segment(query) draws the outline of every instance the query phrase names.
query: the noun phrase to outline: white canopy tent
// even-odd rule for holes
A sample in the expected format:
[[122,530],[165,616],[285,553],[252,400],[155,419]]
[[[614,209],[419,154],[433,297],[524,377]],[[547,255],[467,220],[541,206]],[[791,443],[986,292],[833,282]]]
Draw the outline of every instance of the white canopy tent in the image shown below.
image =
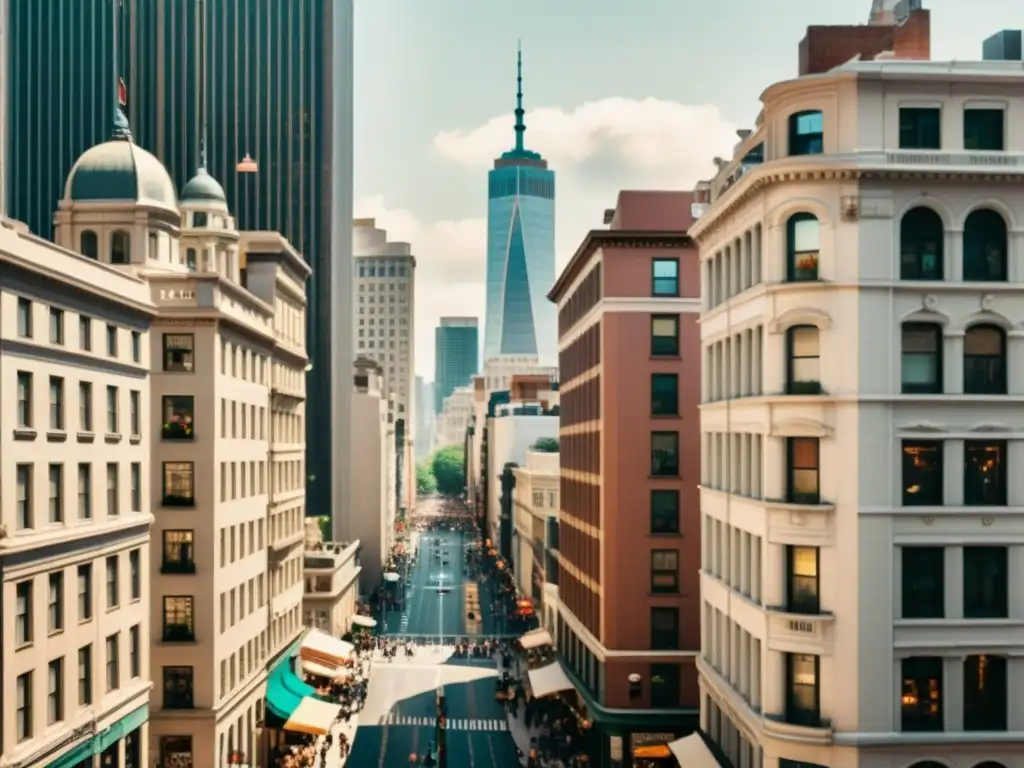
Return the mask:
[[377,621],[371,617],[357,614],[352,617],[352,624],[368,628],[372,628],[377,625]]
[[324,735],[330,732],[331,727],[341,711],[341,706],[322,701],[311,697],[304,697],[289,718],[285,725],[285,730],[315,735]]
[[541,628],[525,633],[519,640],[522,647],[527,650],[554,644],[550,633],[545,629]]
[[533,696],[538,698],[551,695],[566,690],[573,690],[574,686],[567,676],[560,663],[556,661],[547,665],[529,671],[529,681]]
[[300,653],[303,662],[310,661],[329,668],[340,666],[352,655],[354,648],[352,644],[314,628],[309,630],[302,642]]
[[681,768],[720,768],[720,764],[698,732],[672,742],[668,746]]
[[302,667],[304,671],[317,676],[327,678],[333,680],[347,676],[347,672],[343,669],[333,667],[305,658],[302,662]]

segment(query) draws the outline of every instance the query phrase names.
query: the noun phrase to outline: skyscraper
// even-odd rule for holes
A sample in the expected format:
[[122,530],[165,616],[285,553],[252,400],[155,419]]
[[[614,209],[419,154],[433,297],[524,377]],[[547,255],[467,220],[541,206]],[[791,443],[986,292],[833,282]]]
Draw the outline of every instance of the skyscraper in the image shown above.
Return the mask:
[[[85,149],[108,139],[115,77],[111,40],[114,8],[119,15],[118,67],[127,85],[127,111],[137,142],[161,159],[179,191],[200,163],[200,99],[205,97],[208,120],[207,169],[221,183],[241,229],[281,231],[312,266],[306,341],[312,366],[307,381],[309,411],[307,444],[308,512],[325,513],[340,505],[348,474],[350,393],[353,354],[351,323],[352,271],[351,267],[353,0],[293,0],[267,3],[251,0],[76,0],[70,2],[0,0],[0,24],[7,39],[0,46],[11,94],[0,114],[8,116],[0,134],[7,214],[26,222],[35,234],[51,236],[51,217],[72,164]],[[199,87],[200,14],[205,14],[208,55],[205,89]]]
[[525,130],[522,85],[522,57],[520,52],[517,62],[517,105],[515,111],[515,147],[495,160],[493,169],[488,173],[488,230],[486,311],[484,361],[502,355],[537,356],[542,365],[555,365],[557,346],[556,310],[546,297],[555,280],[554,230],[555,224],[555,175],[541,155],[525,148]]
[[441,317],[439,326],[435,330],[435,362],[434,413],[442,413],[444,399],[450,395],[456,388],[469,385],[471,378],[479,372],[479,338],[477,317]]

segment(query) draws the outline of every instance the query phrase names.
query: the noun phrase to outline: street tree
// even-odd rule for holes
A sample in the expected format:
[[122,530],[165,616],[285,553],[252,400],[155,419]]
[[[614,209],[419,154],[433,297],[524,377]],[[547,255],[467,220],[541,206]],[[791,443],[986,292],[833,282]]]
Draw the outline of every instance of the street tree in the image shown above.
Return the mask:
[[427,463],[422,463],[416,467],[416,489],[418,497],[423,498],[430,496],[437,492],[437,483],[435,479],[431,465]]
[[451,497],[460,495],[465,491],[466,483],[464,461],[464,448],[460,446],[450,446],[438,450],[431,459],[431,467],[437,490],[441,495]]
[[546,437],[541,437],[531,446],[531,450],[536,452],[551,453],[560,453],[560,443],[556,438]]

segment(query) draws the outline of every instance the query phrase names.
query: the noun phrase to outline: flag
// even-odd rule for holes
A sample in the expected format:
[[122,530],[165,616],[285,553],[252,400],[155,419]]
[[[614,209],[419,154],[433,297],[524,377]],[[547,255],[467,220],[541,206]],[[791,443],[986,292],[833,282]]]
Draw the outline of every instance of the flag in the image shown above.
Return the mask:
[[123,78],[119,76],[118,81],[118,91],[117,95],[118,99],[118,105],[124,108],[127,104],[127,90],[125,82]]

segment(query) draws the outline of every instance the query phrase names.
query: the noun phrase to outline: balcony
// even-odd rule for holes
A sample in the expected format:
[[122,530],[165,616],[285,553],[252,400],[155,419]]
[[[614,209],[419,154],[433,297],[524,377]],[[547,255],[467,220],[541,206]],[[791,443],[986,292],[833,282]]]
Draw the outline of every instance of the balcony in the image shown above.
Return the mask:
[[786,607],[778,606],[766,608],[766,614],[768,625],[768,649],[786,653],[811,654],[817,656],[827,656],[832,655],[834,615],[827,613],[818,613],[814,614],[797,612]]
[[162,397],[162,412],[163,416],[162,429],[162,439],[174,441],[190,441],[194,439],[194,398],[190,396],[175,395]]
[[175,643],[188,643],[195,642],[195,635],[193,626],[187,623],[166,623],[163,630],[162,639],[164,642]]
[[763,718],[763,729],[764,733],[780,740],[798,743],[818,745],[827,745],[831,743],[833,730],[831,720],[821,717],[819,713],[801,711],[782,714],[766,713]]
[[162,562],[160,572],[165,575],[194,575],[196,572],[196,565],[194,561],[188,560],[165,560]]

